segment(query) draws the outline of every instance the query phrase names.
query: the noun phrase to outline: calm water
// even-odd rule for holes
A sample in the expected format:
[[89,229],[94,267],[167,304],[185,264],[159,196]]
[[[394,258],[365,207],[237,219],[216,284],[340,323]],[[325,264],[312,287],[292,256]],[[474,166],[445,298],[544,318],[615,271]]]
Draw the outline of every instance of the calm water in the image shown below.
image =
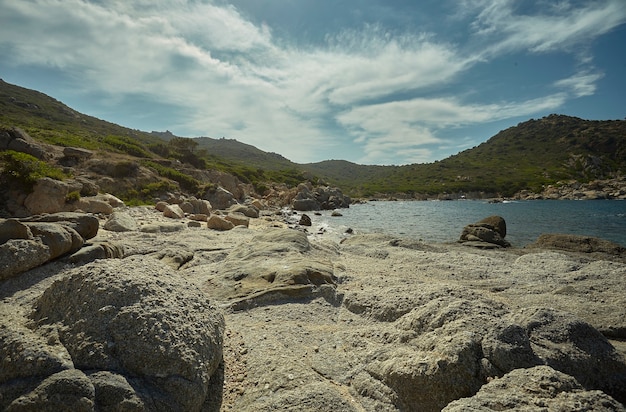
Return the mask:
[[322,216],[312,216],[314,225],[325,227],[332,231],[344,231],[347,227],[362,232],[377,232],[407,236],[430,242],[448,242],[457,241],[464,226],[491,215],[499,215],[505,219],[507,226],[507,240],[518,247],[534,242],[541,233],[565,233],[594,236],[610,240],[626,246],[626,201],[517,201],[493,204],[483,201],[461,200],[463,201],[384,201],[372,202],[352,206],[348,209],[341,209],[342,217],[331,217],[329,212],[323,212]]

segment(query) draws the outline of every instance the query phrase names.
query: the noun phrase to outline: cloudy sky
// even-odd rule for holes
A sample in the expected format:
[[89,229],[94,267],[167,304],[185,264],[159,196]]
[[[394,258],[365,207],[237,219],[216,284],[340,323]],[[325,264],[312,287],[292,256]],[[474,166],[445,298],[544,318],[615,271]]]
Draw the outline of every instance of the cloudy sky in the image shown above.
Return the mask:
[[0,0],[0,78],[10,83],[42,91],[81,112],[138,130],[169,130],[180,136],[230,137],[302,163],[340,158],[362,164],[406,164],[436,161],[486,141],[498,131],[529,119],[557,113],[592,119],[623,119],[626,115],[626,0],[239,0]]

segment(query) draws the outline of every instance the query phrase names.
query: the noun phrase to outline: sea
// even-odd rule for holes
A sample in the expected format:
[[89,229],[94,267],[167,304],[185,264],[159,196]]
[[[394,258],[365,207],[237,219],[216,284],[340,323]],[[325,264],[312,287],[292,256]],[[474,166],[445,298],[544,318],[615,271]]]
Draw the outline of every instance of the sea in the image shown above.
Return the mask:
[[505,201],[501,203],[492,203],[480,200],[454,200],[452,201],[370,201],[365,203],[352,205],[348,208],[339,210],[342,216],[333,217],[330,211],[325,211],[318,215],[312,216],[314,230],[342,233],[349,229],[359,233],[382,233],[413,238],[433,243],[446,243],[458,240],[464,226],[492,215],[497,215],[505,218],[507,229],[506,239],[515,247],[522,247],[535,241],[539,235],[546,233],[557,233],[593,236],[609,240],[626,247],[626,201],[622,200],[547,200]]

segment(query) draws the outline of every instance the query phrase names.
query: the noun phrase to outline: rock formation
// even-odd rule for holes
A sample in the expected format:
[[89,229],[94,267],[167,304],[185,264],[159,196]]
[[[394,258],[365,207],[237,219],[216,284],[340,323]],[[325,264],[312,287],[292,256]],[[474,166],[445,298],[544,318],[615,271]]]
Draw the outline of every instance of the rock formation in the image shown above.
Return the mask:
[[[0,407],[4,410],[158,410],[195,410],[220,411],[222,379],[222,345],[224,322],[222,315],[194,286],[169,272],[162,264],[151,258],[134,257],[122,260],[108,260],[78,268],[49,286],[35,301],[28,321],[15,314],[9,318],[0,315],[0,351],[2,362],[0,377]],[[36,329],[25,328],[29,321]]]
[[464,243],[465,245],[483,248],[504,247],[510,247],[510,243],[503,238],[506,236],[506,224],[503,218],[499,216],[490,216],[476,223],[465,226],[460,237],[459,242]]
[[347,208],[350,204],[350,198],[344,195],[339,188],[321,187],[313,188],[311,183],[303,184],[298,185],[297,193],[292,202],[292,206],[294,210],[302,211],[325,210],[331,210],[339,208]]

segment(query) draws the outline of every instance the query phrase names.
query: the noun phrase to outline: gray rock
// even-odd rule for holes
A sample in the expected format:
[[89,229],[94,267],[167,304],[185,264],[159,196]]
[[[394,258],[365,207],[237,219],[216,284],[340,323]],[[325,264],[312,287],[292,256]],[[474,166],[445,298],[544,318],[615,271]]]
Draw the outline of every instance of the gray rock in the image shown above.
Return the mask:
[[87,149],[75,147],[65,147],[63,150],[64,157],[73,158],[77,159],[81,161],[89,159],[93,156],[93,152]]
[[211,211],[212,211],[212,206],[211,204],[208,200],[192,198],[188,200],[193,206],[193,214],[199,214],[210,215]]
[[245,215],[243,213],[235,212],[229,212],[224,218],[228,221],[232,222],[234,226],[242,226],[249,227],[249,223],[250,219]]
[[117,232],[123,232],[136,231],[138,228],[137,222],[135,220],[132,216],[125,212],[119,211],[115,211],[109,218],[106,222],[103,227],[106,230]]
[[259,216],[259,209],[251,205],[241,205],[237,204],[230,207],[228,210],[229,213],[240,213],[250,218],[258,218]]
[[179,205],[175,204],[169,204],[164,207],[163,213],[164,217],[166,217],[174,219],[182,219],[186,216],[184,212]]
[[113,212],[113,208],[110,203],[97,197],[93,196],[94,197],[82,197],[75,201],[70,203],[66,203],[63,210],[68,211],[75,211],[80,210],[87,213],[102,214],[109,215]]
[[41,411],[45,412],[68,411],[79,411],[92,412],[95,408],[95,389],[89,378],[81,371],[75,369],[71,369],[56,373],[46,378],[32,391],[12,401],[5,410],[8,411]]
[[308,215],[304,214],[303,213],[299,221],[299,225],[306,226],[312,226],[312,222],[311,219]]
[[108,241],[103,242],[98,242],[85,246],[67,258],[70,263],[81,264],[91,262],[97,259],[101,259],[122,258],[126,255],[124,246],[121,244]]
[[126,259],[102,261],[75,269],[70,275],[53,283],[35,303],[32,318],[41,327],[48,327],[56,330],[63,345],[70,354],[76,369],[109,371],[122,375],[128,380],[148,410],[200,410],[207,400],[221,398],[221,394],[209,392],[212,377],[218,370],[222,361],[222,344],[224,328],[223,315],[207,299],[203,293],[181,278],[173,274],[157,260],[145,257],[131,257]]
[[207,223],[207,228],[220,231],[226,231],[234,228],[235,227],[234,223],[218,215],[213,214],[208,218]]
[[29,222],[27,224],[34,237],[41,239],[42,243],[48,247],[50,260],[61,256],[75,252],[83,246],[84,240],[79,233],[70,227],[55,223],[39,222]]
[[34,186],[32,193],[29,194],[24,201],[24,205],[31,214],[35,215],[45,213],[54,213],[63,211],[65,206],[66,197],[70,190],[68,183],[52,179],[47,177],[38,180]]
[[623,405],[601,391],[585,389],[572,377],[547,366],[537,366],[532,368],[523,368],[514,370],[501,378],[493,380],[489,383],[483,386],[477,394],[471,397],[457,400],[446,406],[442,411],[449,412],[510,410],[530,412],[541,410],[552,411],[576,411],[601,412],[626,411]]
[[24,222],[52,222],[69,227],[78,232],[85,241],[96,236],[99,228],[99,221],[97,217],[83,213],[73,212],[61,212],[31,217],[20,220]]
[[319,287],[326,285],[336,285],[332,264],[326,251],[318,250],[312,247],[304,233],[295,230],[273,228],[253,237],[250,242],[238,245],[216,269],[218,271],[220,291],[215,291],[225,298],[244,298],[253,296],[259,304],[282,299],[305,299],[314,295]]
[[506,232],[506,224],[503,218],[496,216],[491,216],[476,223],[465,226],[461,234],[459,242],[465,243],[466,241],[468,246],[475,246],[480,245],[480,242],[497,245],[503,247],[509,247],[510,243],[504,239]]
[[149,224],[141,226],[139,229],[140,232],[149,233],[171,233],[185,230],[185,226],[183,224],[175,223],[156,223],[154,224]]
[[175,270],[177,270],[186,263],[192,260],[194,256],[194,252],[185,248],[168,247],[150,255],[160,260]]
[[314,199],[294,199],[292,203],[292,209],[299,211],[310,211],[321,210],[320,204]]
[[124,376],[108,371],[98,371],[88,375],[95,389],[95,401],[100,411],[136,411],[138,412],[146,410],[146,406],[137,394],[135,390]]
[[49,247],[44,244],[41,239],[11,239],[0,245],[0,280],[11,278],[31,269],[39,266],[45,263],[51,259],[50,251]]
[[23,223],[17,220],[13,219],[0,219],[0,246],[6,242],[11,239],[32,239],[33,237],[32,233],[28,227]]
[[213,190],[207,190],[204,195],[202,199],[209,201],[214,209],[222,210],[226,210],[231,206],[237,204],[237,201],[234,195],[229,191],[221,187],[217,187],[217,189]]

